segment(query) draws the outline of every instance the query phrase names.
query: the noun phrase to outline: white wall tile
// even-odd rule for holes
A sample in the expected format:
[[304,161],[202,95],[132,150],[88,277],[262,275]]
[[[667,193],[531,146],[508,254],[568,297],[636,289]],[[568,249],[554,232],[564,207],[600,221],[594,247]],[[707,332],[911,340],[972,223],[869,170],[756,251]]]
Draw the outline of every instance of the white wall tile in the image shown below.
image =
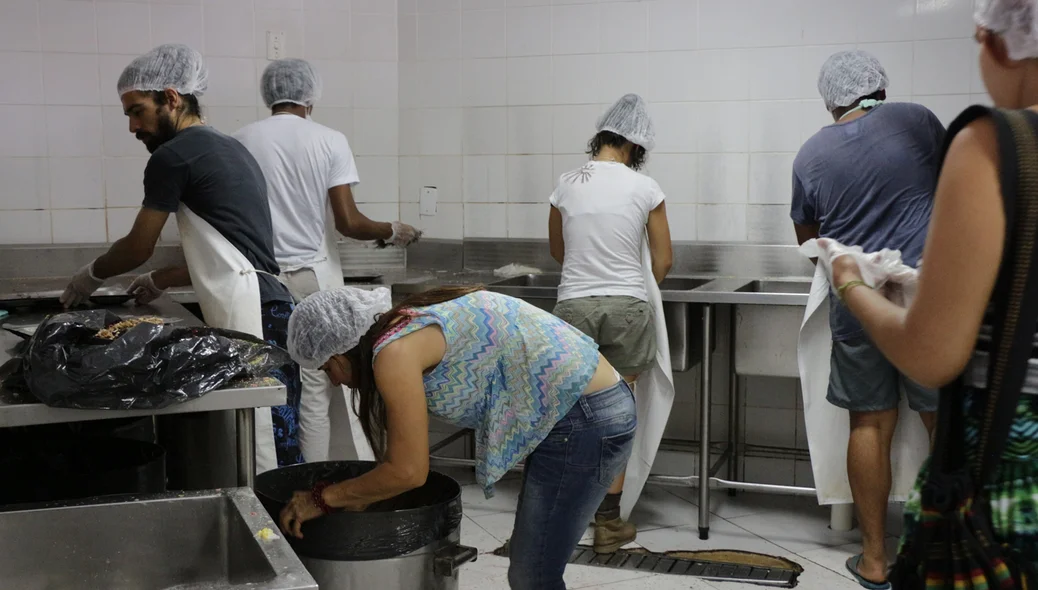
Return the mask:
[[800,101],[749,102],[749,116],[750,152],[797,152],[802,144],[800,131],[802,127],[800,119],[802,110]]
[[746,240],[746,212],[745,205],[739,204],[724,205],[720,204],[714,205],[699,205],[696,212],[697,228],[697,239],[706,242],[741,242]]
[[788,205],[747,205],[746,209],[747,225],[747,241],[756,243],[796,245],[796,238],[789,215],[790,209]]
[[549,55],[551,51],[551,8],[547,6],[538,6],[534,7],[508,8],[506,15],[506,51],[508,56],[515,57]]
[[557,154],[553,156],[553,190],[557,186],[560,176],[566,173],[577,169],[585,164],[589,158],[588,154],[584,153],[575,153],[571,154]]
[[504,57],[506,53],[506,39],[505,35],[506,23],[504,10],[485,10],[481,11],[464,11],[461,15],[461,56],[465,58],[489,58]]
[[96,13],[98,52],[104,54],[140,54],[152,49],[150,23],[151,17],[150,6],[145,3],[137,3],[98,1],[95,7]]
[[650,54],[642,53],[623,53],[619,54],[598,54],[598,84],[601,98],[600,102],[611,104],[624,95],[633,92],[641,95],[651,102],[647,95],[651,92],[646,63]]
[[421,184],[421,158],[408,156],[398,157],[399,199],[401,203],[419,203]]
[[749,202],[756,204],[789,204],[791,196],[792,176],[792,165],[795,157],[795,153],[769,153],[765,154],[755,153],[750,156]]
[[496,155],[494,156],[465,156],[463,163],[463,199],[465,203],[502,203],[507,202],[507,156]]
[[[312,60],[311,62],[321,75],[323,85],[322,98],[317,109],[328,107],[345,107],[352,106],[353,96],[355,87],[353,75],[353,63],[346,62],[339,60]],[[258,90],[256,90],[257,101],[259,99]]]
[[[352,136],[353,132],[353,112],[351,108],[331,107],[327,107],[322,105],[314,109],[312,118],[319,123],[342,133],[348,137]],[[258,110],[262,118],[270,115],[262,106]]]
[[419,0],[417,4],[417,13],[422,14],[435,13],[439,12],[458,11],[460,8],[460,0]]
[[39,6],[39,17],[42,49],[46,51],[67,52],[97,52],[97,40],[94,3],[62,0],[41,0]]
[[857,39],[858,43],[877,42],[904,41],[913,39],[914,31],[915,5],[916,0],[873,0],[867,3],[855,3],[855,11],[848,16],[857,24]]
[[437,215],[433,217],[421,217],[426,237],[435,239],[461,240],[464,236],[464,207],[460,204],[446,204],[442,203],[438,205]]
[[397,0],[397,10],[399,14],[415,14],[417,11],[417,4],[418,0]]
[[55,210],[51,212],[52,234],[54,243],[81,244],[106,243],[106,222],[105,209],[92,209]]
[[855,20],[847,15],[855,14],[857,2],[853,0],[803,0],[802,7],[803,13],[803,37],[802,42],[806,44],[840,44],[855,43],[857,39],[857,26]]
[[974,42],[968,39],[954,39],[952,40],[922,41],[916,42],[914,51],[913,88],[912,93],[916,95],[935,94],[950,94],[969,93],[971,77],[971,61],[974,57]]
[[43,57],[43,71],[45,102],[50,105],[100,105],[98,57],[92,54],[47,53]]
[[421,128],[420,149],[422,155],[460,155],[462,151],[462,140],[463,118],[461,109],[428,109],[421,112]]
[[508,237],[522,239],[547,239],[547,233],[549,206],[545,203],[536,205],[530,204],[511,204],[507,205],[508,213]]
[[4,4],[4,18],[0,20],[0,51],[40,51],[40,33],[38,4],[36,0],[7,0]]
[[974,31],[974,26],[973,16],[974,4],[973,0],[916,0],[915,32],[914,39],[941,39],[970,37]]
[[461,104],[468,107],[485,106],[501,106],[507,104],[507,75],[505,59],[477,59],[461,61]]
[[459,12],[443,12],[441,13],[419,14],[418,19],[418,38],[417,47],[419,60],[459,59],[460,55],[461,39],[461,16]]
[[544,6],[552,4],[552,0],[505,0],[506,7],[516,7],[539,6]]
[[650,106],[650,113],[656,128],[656,153],[693,153],[697,151],[697,144],[695,120],[696,103],[658,103]]
[[703,204],[743,203],[747,202],[749,163],[748,154],[701,154],[699,158],[699,180],[698,203]]
[[397,9],[396,4],[393,0],[351,0],[351,11],[355,13],[388,14],[396,14]]
[[442,157],[422,158],[419,171],[421,186],[434,186],[438,188],[438,201],[442,203],[461,203],[463,199],[462,176],[463,158],[459,156],[440,156]]
[[404,156],[416,156],[421,154],[421,140],[423,111],[415,109],[400,110],[399,129],[399,155]]
[[220,57],[206,59],[209,70],[209,87],[205,97],[206,104],[214,106],[257,106],[260,100],[258,85],[258,78],[255,65],[252,59]]
[[394,109],[354,109],[353,133],[351,141],[355,154],[370,156],[396,156],[398,152],[398,112]]
[[[361,176],[361,183],[355,187],[354,193],[357,197],[357,202],[372,203],[389,203],[396,204],[399,199],[399,179],[398,158],[394,156],[358,156],[356,160],[357,168]],[[383,218],[377,221],[392,221],[395,219]]]
[[585,54],[598,52],[600,35],[599,26],[599,7],[595,4],[574,4],[576,5],[554,6],[551,13],[552,39],[552,55]]
[[51,157],[49,161],[49,183],[51,195],[50,209],[74,209],[103,208],[105,204],[103,192],[103,170],[100,158],[63,158]]
[[417,37],[417,15],[400,15],[397,20],[398,62],[414,62],[418,60]]
[[152,4],[151,9],[151,39],[153,46],[168,43],[182,43],[192,47],[199,51],[205,51],[203,17],[202,6],[187,6]]
[[109,207],[124,207],[139,206],[143,199],[143,173],[148,160],[146,157],[106,157],[104,161],[104,181],[105,205]]
[[252,57],[255,52],[256,43],[254,37],[253,4],[251,0],[207,0],[203,5],[203,14],[205,30],[205,51],[207,56],[232,57]]
[[508,139],[507,150],[509,154],[550,154],[553,150],[553,122],[552,107],[509,107],[508,112]]
[[100,107],[75,106],[47,106],[46,111],[46,127],[48,151],[49,156],[81,157],[90,156],[100,156],[102,152],[102,115]]
[[504,204],[479,204],[469,203],[464,206],[465,220],[464,234],[466,238],[503,238],[508,236],[508,223],[507,212],[508,206]]
[[750,98],[754,100],[776,100],[801,98],[802,49],[798,47],[784,47],[755,50],[751,50],[748,56],[750,67]]
[[644,98],[653,102],[679,102],[695,100],[703,81],[698,70],[700,63],[696,52],[686,51],[652,52],[645,55],[645,70],[648,81]]
[[791,459],[781,459],[750,457],[746,457],[743,464],[744,472],[744,481],[777,485],[793,485],[795,479],[794,472],[795,461]]
[[47,136],[40,131],[46,128],[45,107],[29,105],[12,105],[10,106],[0,106],[0,137],[5,138],[0,144],[0,156],[47,156]]
[[418,91],[420,96],[419,105],[426,107],[455,107],[460,104],[461,88],[461,61],[442,61],[422,62],[418,63]]
[[39,53],[17,52],[0,52],[0,78],[6,82],[0,86],[0,104],[39,104],[43,102],[44,93],[43,89],[42,64],[42,57]]
[[538,203],[546,205],[554,187],[554,176],[552,156],[509,156],[507,160],[508,188],[508,199],[510,203]]
[[113,242],[127,235],[131,229],[140,210],[139,206],[134,208],[109,208],[105,210],[107,223],[107,242]]
[[693,204],[697,202],[698,188],[698,155],[692,154],[652,154],[648,160],[646,173],[657,181],[666,196],[668,207],[672,204]]
[[255,46],[253,56],[261,58],[267,58],[267,32],[280,32],[285,34],[285,41],[284,56],[300,58],[305,54],[304,47],[305,13],[301,10],[295,10],[284,8],[260,9],[258,2],[255,13],[254,40]]
[[558,154],[574,154],[583,152],[586,148],[588,142],[596,133],[595,123],[602,110],[599,105],[576,105],[574,106],[555,106],[553,112],[553,153]]
[[400,219],[400,207],[398,203],[359,203],[358,208],[363,214],[371,219],[382,220],[387,221]]
[[351,64],[353,89],[353,106],[357,108],[379,108],[384,109],[397,107],[399,94],[398,79],[398,71],[395,64],[384,62],[358,62]]
[[507,109],[503,107],[491,107],[489,108],[469,108],[464,110],[464,130],[463,147],[465,155],[502,155],[506,153],[507,139]]
[[103,155],[110,157],[133,156],[139,157],[148,155],[144,144],[137,140],[134,135],[129,132],[129,124],[128,119],[123,113],[121,107],[102,107],[101,111]]
[[662,51],[696,49],[698,42],[697,3],[682,0],[652,0],[646,3],[648,12],[647,20],[648,50],[653,51]]
[[712,102],[695,104],[697,151],[706,152],[744,153],[749,151],[749,125],[750,103],[742,102]]
[[748,406],[745,410],[745,417],[747,428],[745,428],[746,443],[750,444],[789,448],[795,446],[796,409],[757,408]]
[[668,222],[671,232],[671,237],[673,241],[696,241],[698,236],[696,219],[697,205],[673,203],[674,204],[667,204]]
[[351,44],[351,20],[348,10],[309,9],[304,10],[304,54],[307,59],[344,59],[349,55]]
[[532,57],[528,58],[507,58],[507,89],[509,105],[550,105],[552,100],[552,59],[548,57]]
[[647,3],[641,2],[609,2],[599,4],[599,24],[601,44],[600,51],[617,53],[624,52],[636,52],[645,51],[647,47],[647,20],[648,16]]
[[462,10],[483,10],[503,8],[506,6],[505,0],[461,0],[460,6]]
[[927,107],[937,116],[946,127],[960,114],[974,102],[969,95],[961,94],[955,95],[919,96],[914,97],[914,101]]
[[699,72],[700,78],[697,88],[697,99],[706,101],[723,100],[744,100],[750,98],[750,66],[751,52],[746,50],[723,50],[719,51],[702,51],[697,54],[698,61],[695,71]]
[[29,244],[50,243],[52,239],[50,217],[50,211],[6,211],[0,218],[0,236],[3,236],[3,244]]
[[552,58],[552,95],[554,104],[581,104],[594,103],[602,97],[599,88],[598,55],[588,55],[565,55]]
[[[350,57],[355,60],[364,61],[396,61],[398,45],[397,40],[397,24],[395,16],[380,14],[351,14],[351,24]],[[424,30],[421,28],[427,16],[420,16],[418,22],[419,27],[418,48],[421,55]],[[456,27],[453,33],[457,33]]]
[[136,56],[130,55],[98,55],[100,91],[100,100],[102,105],[111,106],[121,106],[120,97],[117,90],[117,82],[123,70]]
[[45,209],[49,208],[49,195],[48,160],[44,158],[22,158],[0,157],[0,176],[3,180],[0,190],[0,210],[16,210]]

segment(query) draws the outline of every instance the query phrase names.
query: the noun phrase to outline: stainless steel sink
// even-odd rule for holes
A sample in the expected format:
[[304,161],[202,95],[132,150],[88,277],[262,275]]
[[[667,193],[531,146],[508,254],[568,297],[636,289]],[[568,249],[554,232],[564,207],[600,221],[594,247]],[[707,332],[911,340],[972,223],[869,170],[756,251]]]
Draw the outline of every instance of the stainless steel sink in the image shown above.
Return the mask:
[[797,294],[809,294],[811,291],[811,280],[754,280],[737,289],[737,292],[764,293]]
[[[251,490],[245,488],[202,492],[186,492],[140,497],[116,497],[0,513],[0,537],[7,541],[0,556],[3,587],[24,590],[53,590],[69,588],[103,588],[107,590],[213,590],[245,588],[252,590],[314,590],[318,588]],[[266,527],[277,533],[277,539],[259,540],[256,534]]]
[[561,274],[539,274],[537,275],[522,275],[499,280],[491,283],[492,287],[521,287],[557,289],[561,282]]
[[705,285],[713,279],[697,278],[674,277],[670,277],[664,279],[659,285],[660,291],[687,291],[695,289]]
[[[812,284],[810,278],[794,279],[754,280],[735,290],[760,301],[736,306],[736,344],[734,361],[736,373],[743,375],[776,376],[799,378],[799,365],[797,357],[797,345],[807,297],[811,291]],[[800,301],[799,305],[782,305],[786,300]],[[779,303],[775,305],[761,304],[766,302]]]

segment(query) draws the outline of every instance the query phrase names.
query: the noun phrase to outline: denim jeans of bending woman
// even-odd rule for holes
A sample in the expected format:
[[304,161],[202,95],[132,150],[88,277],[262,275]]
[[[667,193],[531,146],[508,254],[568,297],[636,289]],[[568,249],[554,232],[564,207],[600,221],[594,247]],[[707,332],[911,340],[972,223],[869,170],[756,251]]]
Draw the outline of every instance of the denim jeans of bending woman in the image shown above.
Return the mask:
[[636,406],[631,390],[624,382],[582,397],[526,460],[513,534],[509,546],[510,564],[508,577],[512,590],[564,590],[563,574],[568,560],[609,489],[610,484],[625,466],[633,448],[636,423]]

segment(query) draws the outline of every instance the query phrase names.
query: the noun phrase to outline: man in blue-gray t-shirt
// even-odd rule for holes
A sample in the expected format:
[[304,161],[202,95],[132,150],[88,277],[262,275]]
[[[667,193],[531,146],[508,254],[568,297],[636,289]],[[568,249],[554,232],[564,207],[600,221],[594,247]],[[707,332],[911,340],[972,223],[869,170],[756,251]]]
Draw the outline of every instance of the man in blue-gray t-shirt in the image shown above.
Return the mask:
[[[794,162],[791,216],[800,244],[812,238],[825,237],[872,252],[885,248],[901,250],[905,263],[914,266],[920,262],[930,217],[945,129],[935,115],[923,106],[907,103],[885,103],[887,76],[877,59],[861,50],[833,54],[822,68],[817,86],[836,123],[820,130],[803,145]],[[865,588],[886,588],[885,519],[891,484],[890,449],[898,418],[898,407],[902,389],[912,409],[918,411],[932,433],[937,405],[937,392],[923,388],[901,375],[873,344],[847,308],[831,293],[830,320],[833,342],[827,401],[850,412],[851,428],[848,455],[848,473],[863,535],[863,554],[850,558],[846,566]]]

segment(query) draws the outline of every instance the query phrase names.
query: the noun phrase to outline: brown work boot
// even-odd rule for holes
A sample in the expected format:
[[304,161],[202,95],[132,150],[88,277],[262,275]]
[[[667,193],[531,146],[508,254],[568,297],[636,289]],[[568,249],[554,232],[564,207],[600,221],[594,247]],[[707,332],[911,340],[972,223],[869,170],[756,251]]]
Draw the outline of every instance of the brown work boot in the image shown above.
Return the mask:
[[609,520],[600,515],[595,516],[593,549],[597,554],[609,554],[614,553],[621,547],[635,540],[637,535],[637,529],[632,523],[623,521],[620,517]]

